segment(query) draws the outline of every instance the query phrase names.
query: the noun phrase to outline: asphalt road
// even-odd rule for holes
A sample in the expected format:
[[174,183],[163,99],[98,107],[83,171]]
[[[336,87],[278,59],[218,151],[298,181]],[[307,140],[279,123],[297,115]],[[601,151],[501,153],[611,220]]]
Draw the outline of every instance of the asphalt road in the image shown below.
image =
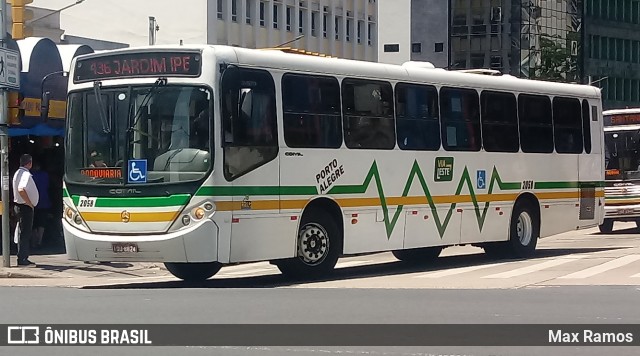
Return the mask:
[[[251,289],[188,288],[182,289],[120,289],[94,290],[63,288],[36,288],[6,287],[0,288],[3,303],[0,307],[3,323],[18,324],[48,324],[71,323],[123,324],[260,323],[293,323],[314,324],[337,323],[410,323],[519,323],[581,324],[598,323],[640,323],[640,308],[636,305],[640,297],[640,288],[633,286],[559,286],[553,287],[514,289],[459,290],[407,289],[317,289],[313,288]],[[305,347],[235,347],[94,347],[10,347],[0,353],[10,355],[255,355],[477,355],[600,355],[606,352],[617,355],[638,355],[638,348],[562,347],[509,348],[505,347],[331,347],[327,346]],[[331,343],[323,340],[318,345]]]

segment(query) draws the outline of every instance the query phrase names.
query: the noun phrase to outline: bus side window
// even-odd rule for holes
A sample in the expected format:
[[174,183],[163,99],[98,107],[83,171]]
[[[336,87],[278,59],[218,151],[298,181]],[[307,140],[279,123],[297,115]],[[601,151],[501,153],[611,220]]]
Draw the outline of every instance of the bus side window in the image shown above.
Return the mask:
[[269,162],[277,157],[278,147],[275,96],[275,84],[269,71],[240,68],[231,66],[224,71],[222,82],[222,107],[224,138],[224,175],[227,180],[231,181]]

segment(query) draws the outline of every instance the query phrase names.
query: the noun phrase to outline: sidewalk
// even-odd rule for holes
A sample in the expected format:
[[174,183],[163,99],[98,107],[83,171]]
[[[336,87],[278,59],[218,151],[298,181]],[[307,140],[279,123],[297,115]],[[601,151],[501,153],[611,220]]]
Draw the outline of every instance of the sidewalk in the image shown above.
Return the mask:
[[63,279],[75,279],[79,278],[84,279],[131,279],[132,283],[137,278],[159,277],[164,276],[169,277],[171,276],[162,263],[132,263],[128,262],[90,263],[86,263],[79,261],[72,261],[67,258],[66,254],[42,254],[40,255],[33,255],[28,258],[37,265],[33,266],[17,266],[17,261],[16,256],[11,256],[11,267],[0,267],[0,279],[6,278],[27,279],[52,278]]

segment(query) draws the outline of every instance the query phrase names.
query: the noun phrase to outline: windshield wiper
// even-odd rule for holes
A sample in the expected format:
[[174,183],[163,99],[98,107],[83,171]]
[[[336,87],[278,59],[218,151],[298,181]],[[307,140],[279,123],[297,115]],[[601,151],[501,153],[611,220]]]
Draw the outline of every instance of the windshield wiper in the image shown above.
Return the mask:
[[167,78],[158,78],[143,99],[130,122],[132,122],[131,126],[128,128],[127,133],[129,133],[135,130],[135,127],[141,117],[142,110],[146,105],[155,93],[158,88],[167,84]]
[[101,90],[101,81],[94,81],[94,96],[95,94],[97,104],[99,108],[99,116],[101,121],[102,127],[103,132],[109,134],[111,133],[111,128],[109,120],[107,118],[106,108],[102,99]]

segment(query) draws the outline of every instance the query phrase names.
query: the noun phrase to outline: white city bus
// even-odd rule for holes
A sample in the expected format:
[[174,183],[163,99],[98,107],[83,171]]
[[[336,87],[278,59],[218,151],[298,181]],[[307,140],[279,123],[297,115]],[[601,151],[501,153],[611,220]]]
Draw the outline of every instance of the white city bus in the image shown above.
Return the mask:
[[605,219],[599,227],[602,233],[612,233],[614,221],[634,221],[640,228],[640,108],[609,110],[603,112],[604,124],[605,156]]
[[225,264],[270,260],[286,275],[307,277],[331,272],[340,256],[389,251],[402,261],[425,262],[438,256],[443,247],[469,244],[483,247],[489,254],[531,256],[539,238],[602,223],[604,182],[601,104],[598,88],[423,68],[412,63],[402,66],[221,46],[158,46],[85,55],[75,59],[70,74],[67,121],[64,232],[69,258],[87,261],[162,261],[178,279],[201,280],[211,277]]

